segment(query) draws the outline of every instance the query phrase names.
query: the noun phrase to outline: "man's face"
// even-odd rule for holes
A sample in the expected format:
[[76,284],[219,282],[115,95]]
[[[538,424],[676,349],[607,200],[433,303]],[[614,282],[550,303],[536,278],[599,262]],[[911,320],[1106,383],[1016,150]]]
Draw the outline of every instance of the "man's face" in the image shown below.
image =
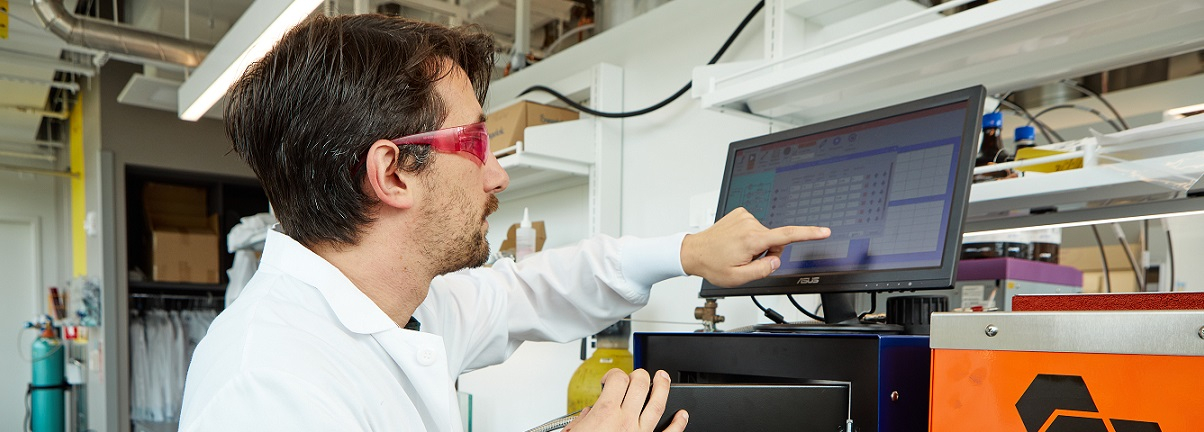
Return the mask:
[[[420,211],[420,226],[417,231],[421,237],[425,257],[432,260],[439,274],[453,272],[464,268],[479,267],[487,261],[490,249],[486,236],[488,229],[486,217],[497,209],[498,202],[494,194],[508,186],[508,177],[491,153],[482,166],[477,164],[471,155],[458,153],[440,153],[435,156],[430,170],[421,177],[425,194]],[[458,67],[436,84],[436,90],[446,104],[449,114],[441,128],[455,127],[483,121],[483,113],[465,73]]]

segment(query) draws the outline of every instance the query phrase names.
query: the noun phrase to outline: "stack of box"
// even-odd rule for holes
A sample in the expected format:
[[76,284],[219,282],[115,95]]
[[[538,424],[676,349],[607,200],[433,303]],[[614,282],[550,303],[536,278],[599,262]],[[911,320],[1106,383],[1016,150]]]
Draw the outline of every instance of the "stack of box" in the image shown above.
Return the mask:
[[507,150],[505,154],[513,153],[517,149],[516,145],[524,139],[524,129],[529,126],[543,125],[578,119],[579,113],[566,109],[549,106],[527,101],[521,101],[489,114],[487,118],[486,127],[490,142],[490,151],[496,153],[503,150]]
[[151,249],[150,258],[151,277],[156,282],[219,283],[219,238],[216,215],[207,215],[207,191],[201,188],[155,183],[147,183],[143,191],[143,204],[150,232]]

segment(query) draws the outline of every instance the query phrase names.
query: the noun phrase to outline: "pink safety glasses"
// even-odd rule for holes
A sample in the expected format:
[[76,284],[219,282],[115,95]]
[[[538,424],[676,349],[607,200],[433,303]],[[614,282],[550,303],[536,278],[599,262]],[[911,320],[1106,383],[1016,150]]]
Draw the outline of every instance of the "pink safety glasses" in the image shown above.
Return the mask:
[[[389,140],[398,146],[407,145],[430,145],[434,150],[444,153],[456,153],[461,152],[469,154],[479,166],[484,164],[489,152],[489,140],[484,121],[471,124],[401,137]],[[353,172],[357,172],[365,166],[366,157],[357,164]]]

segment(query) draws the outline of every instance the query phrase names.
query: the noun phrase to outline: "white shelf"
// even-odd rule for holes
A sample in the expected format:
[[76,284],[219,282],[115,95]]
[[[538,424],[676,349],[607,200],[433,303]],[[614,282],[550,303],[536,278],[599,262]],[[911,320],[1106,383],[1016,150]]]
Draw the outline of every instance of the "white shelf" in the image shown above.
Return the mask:
[[588,183],[590,171],[594,160],[594,141],[596,122],[591,118],[528,127],[524,131],[525,142],[518,142],[515,154],[499,157],[499,162],[510,177],[510,187],[498,195],[498,199],[516,199],[576,186]]
[[497,195],[500,200],[508,200],[522,198],[585,184],[589,182],[590,164],[574,161],[570,161],[531,152],[515,153],[498,159],[499,163],[507,172],[510,178],[510,185],[507,190]]
[[[1188,118],[1176,121],[1136,128],[1126,131],[1084,139],[1077,142],[1080,146],[1099,146],[1100,164],[1093,166],[1088,162],[1083,168],[1041,175],[974,184],[970,192],[967,231],[972,232],[1107,218],[1119,218],[1158,213],[1204,210],[1204,200],[1191,197],[1204,190],[1204,185],[1191,183],[1204,169],[1204,118]],[[1033,209],[1057,213],[1032,215],[1024,214]]]
[[1204,0],[1002,0],[952,15],[918,17],[912,25],[897,24],[857,37],[746,65],[719,65],[696,68],[694,75],[695,94],[706,109],[790,124],[807,124],[982,83],[991,92],[1016,90],[1071,77],[1201,49],[1204,45]]
[[[497,195],[500,200],[513,200],[582,185],[589,185],[586,198],[589,208],[588,232],[620,235],[622,137],[620,120],[594,118],[585,115],[582,119],[524,128],[524,141],[517,145],[514,154],[498,157],[499,162],[511,178],[509,187]],[[591,107],[601,111],[618,111],[622,109],[622,69],[605,63],[565,78],[550,85],[576,100],[588,100]],[[547,104],[553,102],[548,95],[536,92],[522,97],[522,99]]]

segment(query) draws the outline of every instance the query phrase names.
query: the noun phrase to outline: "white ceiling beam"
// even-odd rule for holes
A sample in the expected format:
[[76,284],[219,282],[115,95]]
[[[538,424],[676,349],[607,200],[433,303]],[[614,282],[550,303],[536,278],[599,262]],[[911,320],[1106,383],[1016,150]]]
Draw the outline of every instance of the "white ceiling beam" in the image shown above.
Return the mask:
[[72,73],[92,77],[96,73],[95,68],[88,66],[22,52],[0,48],[0,55],[8,62],[15,63],[38,68],[53,69],[57,71]]
[[68,90],[72,92],[79,92],[79,85],[75,83],[63,82],[30,78],[4,74],[0,74],[0,80],[15,82],[34,85],[45,86]]

